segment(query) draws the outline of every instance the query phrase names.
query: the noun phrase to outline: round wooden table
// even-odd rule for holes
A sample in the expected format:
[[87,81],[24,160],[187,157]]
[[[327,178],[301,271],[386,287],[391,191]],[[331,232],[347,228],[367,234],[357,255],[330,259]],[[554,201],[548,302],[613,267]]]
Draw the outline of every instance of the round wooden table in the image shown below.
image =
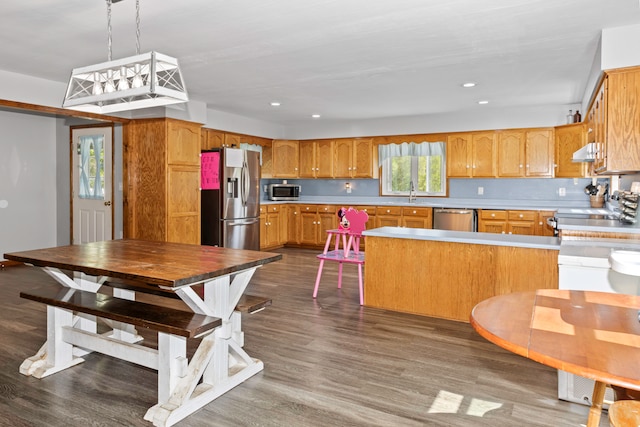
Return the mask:
[[556,290],[539,290],[534,292],[517,293],[493,297],[480,303],[473,309],[470,320],[472,325],[479,334],[491,342],[510,351],[551,367],[592,379],[596,381],[587,427],[598,427],[606,385],[611,384],[640,391],[640,323],[637,318],[640,307],[640,296],[584,291]]

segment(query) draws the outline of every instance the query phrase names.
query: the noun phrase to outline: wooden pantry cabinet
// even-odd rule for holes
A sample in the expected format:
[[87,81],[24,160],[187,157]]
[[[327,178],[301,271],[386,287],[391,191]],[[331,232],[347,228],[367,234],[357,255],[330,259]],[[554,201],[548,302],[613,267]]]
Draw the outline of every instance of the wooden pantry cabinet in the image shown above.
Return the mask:
[[271,154],[272,170],[272,176],[275,178],[297,178],[299,175],[299,141],[295,140],[274,140],[272,144]]
[[200,155],[201,145],[200,124],[166,118],[157,119],[138,119],[126,124],[123,151],[124,205],[124,237],[128,238],[185,243],[200,244]]
[[593,164],[593,169],[596,174],[617,174],[640,171],[640,67],[632,67],[606,71],[596,91],[587,114],[587,118],[589,129],[589,140],[596,143],[596,158]]
[[554,144],[552,127],[542,129],[516,129],[499,131],[497,142],[497,177],[553,177],[553,166]]
[[555,137],[554,176],[558,178],[567,178],[584,177],[588,176],[588,164],[584,162],[572,162],[573,153],[587,144],[587,126],[583,123],[565,125],[556,127],[554,133]]
[[492,131],[490,132],[475,132],[455,134],[449,135],[447,139],[447,175],[454,178],[489,177],[496,177],[496,162],[495,158],[496,154],[496,133]]
[[334,159],[334,178],[372,178],[376,177],[377,167],[374,168],[373,142],[373,138],[358,138],[354,139],[341,139],[335,140]]
[[299,178],[334,178],[334,150],[335,145],[333,140],[319,140],[317,141],[300,141],[299,146]]

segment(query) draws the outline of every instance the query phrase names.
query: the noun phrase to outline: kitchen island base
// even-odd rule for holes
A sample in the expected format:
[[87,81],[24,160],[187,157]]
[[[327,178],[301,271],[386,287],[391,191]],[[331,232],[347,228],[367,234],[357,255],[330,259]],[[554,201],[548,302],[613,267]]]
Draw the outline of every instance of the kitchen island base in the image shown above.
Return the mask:
[[367,235],[366,247],[367,266],[365,270],[365,306],[462,321],[467,321],[474,306],[487,298],[507,293],[539,289],[558,289],[558,275],[557,268],[558,250],[526,247],[463,243],[435,240],[425,240],[405,238],[379,237]]

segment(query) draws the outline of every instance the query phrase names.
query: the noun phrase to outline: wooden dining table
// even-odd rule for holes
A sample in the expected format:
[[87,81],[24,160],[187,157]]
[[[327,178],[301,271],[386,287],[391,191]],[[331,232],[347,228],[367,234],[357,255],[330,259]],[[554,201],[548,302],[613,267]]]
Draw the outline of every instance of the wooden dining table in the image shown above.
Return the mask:
[[[97,293],[102,286],[111,281],[126,281],[126,288],[114,287],[112,291],[114,297],[135,301],[136,292],[154,293],[165,292],[178,297],[195,313],[221,319],[221,325],[202,338],[190,361],[186,356],[186,339],[166,334],[169,345],[162,345],[159,333],[157,362],[158,376],[158,403],[147,411],[144,418],[155,425],[168,426],[174,424],[262,370],[264,365],[260,360],[252,358],[243,350],[244,340],[240,313],[235,309],[257,267],[282,259],[282,254],[175,243],[134,240],[112,240],[99,242],[9,253],[3,254],[6,259],[41,267],[61,289],[79,290]],[[82,361],[81,357],[93,351],[82,346],[65,345],[55,333],[59,317],[64,310],[57,307],[48,307],[48,340],[34,356],[25,360],[20,370],[22,374],[43,377],[71,367]],[[107,354],[143,364],[150,358],[133,345],[141,339],[133,326],[114,322],[108,323],[118,332],[107,335],[96,333],[96,322],[89,316],[75,316],[72,327],[81,331],[83,342],[94,343],[97,352],[110,346],[118,349]]]
[[640,297],[632,295],[585,291],[547,289],[536,291],[502,295],[487,299],[474,307],[470,319],[472,325],[479,334],[491,342],[505,349],[548,366],[594,380],[595,384],[587,427],[598,427],[606,385],[613,385],[640,391],[640,323],[638,317],[640,306]]

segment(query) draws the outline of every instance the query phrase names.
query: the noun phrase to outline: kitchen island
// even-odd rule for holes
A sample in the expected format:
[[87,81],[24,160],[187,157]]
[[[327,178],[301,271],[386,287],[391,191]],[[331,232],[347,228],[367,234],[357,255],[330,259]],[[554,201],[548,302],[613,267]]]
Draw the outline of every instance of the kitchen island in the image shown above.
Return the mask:
[[391,227],[383,227],[364,231],[366,256],[364,292],[364,305],[397,311],[468,322],[472,308],[481,301],[494,296],[514,292],[541,289],[558,289],[557,260],[561,242],[554,237],[529,236]]

